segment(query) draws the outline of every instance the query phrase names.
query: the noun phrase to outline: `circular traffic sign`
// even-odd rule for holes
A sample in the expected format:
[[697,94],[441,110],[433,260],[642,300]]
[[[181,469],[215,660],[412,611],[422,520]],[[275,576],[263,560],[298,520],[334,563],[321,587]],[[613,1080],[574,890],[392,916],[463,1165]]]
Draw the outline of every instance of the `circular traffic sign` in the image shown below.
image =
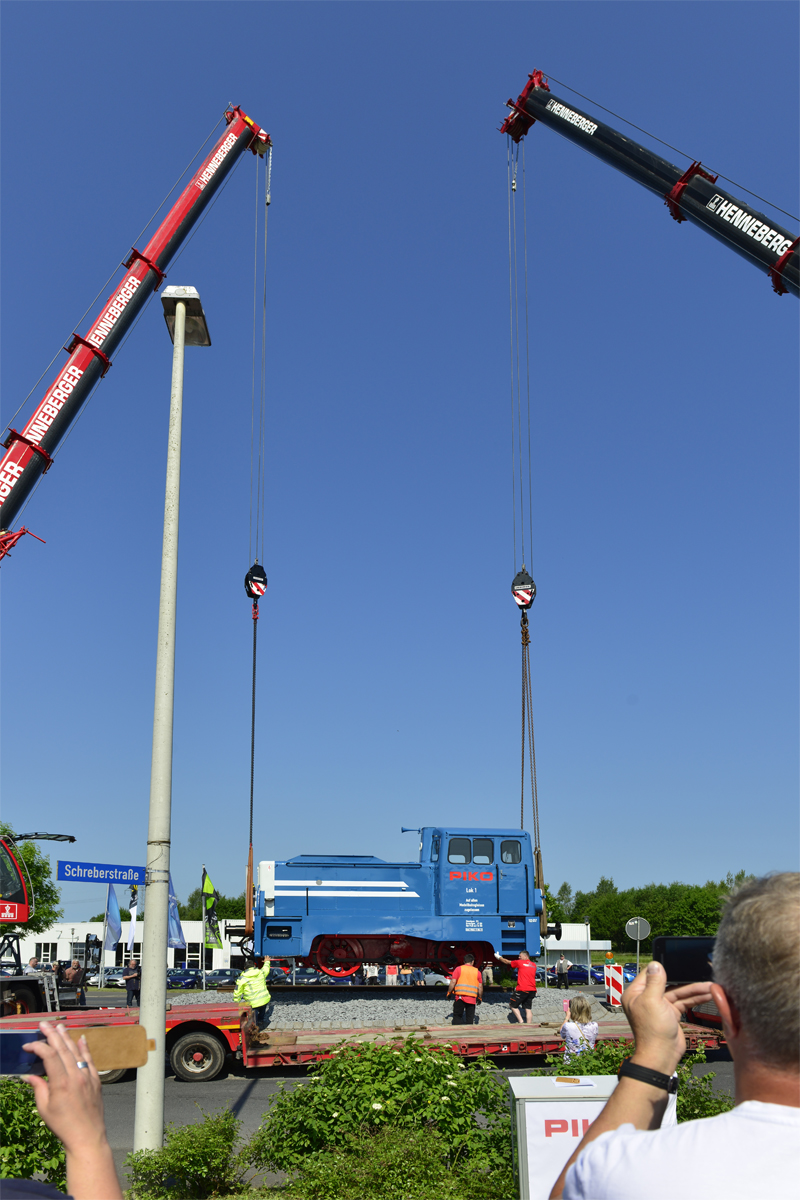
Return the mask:
[[632,939],[638,941],[644,940],[650,935],[651,927],[647,920],[643,918],[636,917],[630,919],[626,924],[625,929],[628,936]]

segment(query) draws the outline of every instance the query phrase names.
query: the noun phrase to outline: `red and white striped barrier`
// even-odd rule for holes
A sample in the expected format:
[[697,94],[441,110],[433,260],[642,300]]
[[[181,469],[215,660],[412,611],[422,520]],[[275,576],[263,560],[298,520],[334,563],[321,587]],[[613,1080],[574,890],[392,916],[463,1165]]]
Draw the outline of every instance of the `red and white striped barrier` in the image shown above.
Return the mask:
[[623,989],[623,966],[615,964],[604,964],[604,973],[607,1001],[613,1006],[621,1006]]

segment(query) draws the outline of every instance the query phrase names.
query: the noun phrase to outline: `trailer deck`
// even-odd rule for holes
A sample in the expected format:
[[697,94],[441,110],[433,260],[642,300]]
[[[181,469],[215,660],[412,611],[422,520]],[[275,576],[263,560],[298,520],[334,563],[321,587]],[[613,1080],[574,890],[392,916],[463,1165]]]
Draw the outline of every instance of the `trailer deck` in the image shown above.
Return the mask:
[[[249,1068],[269,1068],[277,1066],[301,1066],[328,1058],[345,1045],[372,1044],[385,1045],[412,1036],[427,1046],[449,1046],[462,1058],[544,1055],[561,1051],[560,1021],[511,1026],[508,1022],[467,1026],[437,1025],[409,1025],[332,1030],[304,1030],[268,1033],[268,1042],[252,1044],[242,1028],[249,1022],[249,1010],[226,1004],[204,1004],[169,1007],[166,1014],[166,1043],[174,1069],[182,1078],[210,1080],[222,1072],[225,1053],[233,1053]],[[22,1015],[5,1019],[17,1029],[36,1029],[40,1020],[65,1022],[71,1027],[127,1025],[139,1023],[139,1009],[133,1008],[86,1009]],[[631,1039],[631,1030],[622,1011],[599,1019],[599,1042]],[[704,1044],[711,1048],[723,1043],[719,1030],[685,1022],[683,1027],[689,1049]],[[220,1049],[209,1054],[209,1034]]]

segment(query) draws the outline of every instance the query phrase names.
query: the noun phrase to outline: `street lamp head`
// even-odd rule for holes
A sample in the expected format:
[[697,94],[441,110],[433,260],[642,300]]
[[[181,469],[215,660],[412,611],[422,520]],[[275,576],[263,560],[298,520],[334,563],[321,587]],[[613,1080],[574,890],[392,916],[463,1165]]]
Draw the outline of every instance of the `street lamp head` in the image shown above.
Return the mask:
[[198,291],[194,287],[182,286],[171,286],[164,289],[161,296],[165,319],[171,339],[174,343],[175,306],[178,301],[183,301],[186,307],[185,346],[211,346],[211,340]]

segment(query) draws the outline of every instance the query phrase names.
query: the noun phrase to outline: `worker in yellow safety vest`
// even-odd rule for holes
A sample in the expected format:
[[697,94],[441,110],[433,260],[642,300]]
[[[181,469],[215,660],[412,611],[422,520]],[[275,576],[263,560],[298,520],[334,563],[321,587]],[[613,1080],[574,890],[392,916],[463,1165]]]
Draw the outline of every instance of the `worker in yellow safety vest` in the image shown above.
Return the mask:
[[455,992],[455,1000],[453,1010],[453,1025],[473,1024],[475,1020],[476,1005],[482,1002],[483,988],[482,974],[474,965],[474,956],[470,953],[465,953],[463,964],[452,972],[447,996]]
[[234,992],[234,1001],[243,1001],[250,1005],[256,1026],[260,1030],[265,1028],[268,1020],[271,997],[266,982],[270,967],[270,960],[257,955],[254,960],[254,965],[244,971],[238,978]]

